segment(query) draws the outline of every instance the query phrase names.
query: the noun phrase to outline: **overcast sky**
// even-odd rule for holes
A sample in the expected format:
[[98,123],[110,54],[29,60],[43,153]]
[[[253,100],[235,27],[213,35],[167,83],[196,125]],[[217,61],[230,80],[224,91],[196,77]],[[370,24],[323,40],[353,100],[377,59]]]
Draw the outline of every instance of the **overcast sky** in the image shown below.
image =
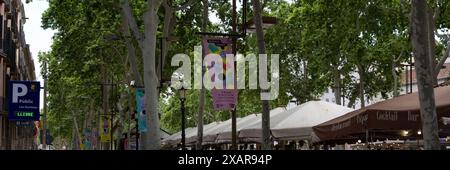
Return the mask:
[[[28,19],[24,26],[24,30],[26,38],[26,42],[30,45],[30,49],[34,60],[36,71],[37,80],[41,82],[41,86],[43,86],[40,66],[38,58],[38,54],[40,51],[44,52],[49,51],[52,43],[52,38],[55,31],[49,30],[45,30],[41,28],[41,18],[42,14],[48,7],[48,2],[45,0],[33,0],[33,2],[28,4],[25,3],[25,0],[22,0],[25,6],[25,14]],[[41,90],[41,109],[43,105],[43,93]]]

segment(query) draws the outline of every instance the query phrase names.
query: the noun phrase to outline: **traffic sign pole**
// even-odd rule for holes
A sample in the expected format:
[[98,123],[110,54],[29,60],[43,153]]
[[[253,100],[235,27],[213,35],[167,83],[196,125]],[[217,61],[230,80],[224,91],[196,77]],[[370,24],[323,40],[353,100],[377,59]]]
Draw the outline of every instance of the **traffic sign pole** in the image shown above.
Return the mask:
[[47,107],[47,74],[47,63],[45,60],[43,64],[44,78],[44,96],[43,103],[44,101],[43,110],[44,114],[43,115],[43,148],[46,149],[47,147],[46,138],[47,137],[46,130],[47,132],[46,126],[48,125],[46,125]]

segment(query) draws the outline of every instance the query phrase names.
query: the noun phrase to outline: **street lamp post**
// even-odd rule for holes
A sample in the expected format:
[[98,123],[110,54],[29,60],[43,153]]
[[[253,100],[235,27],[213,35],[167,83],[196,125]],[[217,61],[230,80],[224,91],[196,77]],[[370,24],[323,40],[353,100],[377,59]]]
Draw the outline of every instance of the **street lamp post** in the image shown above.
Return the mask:
[[[82,109],[72,109],[71,112],[71,114],[73,122],[73,137],[77,139],[75,140],[74,141],[74,145],[76,146],[72,148],[81,149],[80,146],[82,142],[81,136],[79,132],[79,129],[76,117],[76,113],[74,112],[84,112],[84,110]],[[86,96],[77,96],[76,99],[81,100],[87,100],[90,98]]]
[[181,146],[182,150],[185,150],[185,106],[186,94],[186,90],[183,86],[179,91],[180,98],[181,104],[181,108],[182,124],[182,133]]
[[[231,37],[233,40],[233,54],[236,54],[237,50],[237,38],[241,38],[245,39],[247,32],[254,32],[255,28],[255,25],[253,20],[251,20],[247,22],[247,1],[249,0],[243,0],[242,6],[243,10],[241,30],[240,30],[238,34],[237,27],[236,0],[232,0],[232,32],[230,33],[225,33],[203,32],[197,32],[196,34],[202,35],[213,36]],[[236,116],[237,108],[233,108],[231,115],[232,125],[232,143],[233,149],[237,149],[237,141]],[[273,17],[262,16],[262,20],[263,28],[265,29],[277,24],[277,18]],[[236,62],[234,63],[236,66]]]
[[46,150],[47,146],[46,140],[45,140],[47,137],[47,102],[47,98],[48,86],[47,88],[48,82],[48,77],[47,66],[47,62],[45,59],[43,65],[44,69],[43,67],[44,89],[43,87],[44,93],[44,98],[43,112],[44,110],[43,119],[43,139],[42,141],[44,150]]
[[139,150],[139,127],[138,116],[137,118],[138,114],[136,110],[134,113],[135,117],[136,129],[135,133],[136,133],[135,138],[136,142],[135,140],[136,144],[136,150]]
[[418,135],[417,140],[417,146],[419,150],[420,148],[420,141],[419,143],[420,139],[420,138],[422,134],[421,130],[418,130],[417,135]]
[[140,135],[139,130],[138,118],[136,118],[136,150],[139,150],[139,139]]
[[413,80],[413,74],[412,76],[413,72],[412,69],[414,65],[413,58],[414,58],[413,55],[410,55],[410,61],[409,65],[410,73],[409,75],[410,77],[409,81],[410,79],[410,93],[413,93],[413,89],[411,88],[413,88],[413,84],[411,83],[413,83],[412,78]]
[[[112,90],[111,91],[113,97],[114,95],[115,90],[114,88],[118,85],[113,82],[109,83],[111,84],[105,83],[101,83],[97,85],[100,85],[102,89],[103,105],[103,114],[99,114],[99,117],[101,120],[102,116],[110,116],[111,129],[110,130],[110,138],[111,138],[109,142],[110,146],[110,150],[112,150],[114,149],[113,142],[114,138],[113,134],[114,120],[114,115],[116,111],[113,107],[110,111],[112,113],[106,113],[108,112],[107,109],[109,107],[106,100],[106,94],[105,87],[107,86],[111,86]],[[113,80],[112,78],[111,80]],[[114,107],[114,104],[113,106]]]
[[[136,132],[135,130],[136,136],[135,135],[136,142],[136,150],[139,150],[139,139],[140,135],[139,128],[139,114],[137,110],[135,110],[134,115],[136,126]],[[137,81],[133,80],[130,82],[130,86],[133,88],[145,88],[141,86],[137,86],[136,83],[136,82]]]

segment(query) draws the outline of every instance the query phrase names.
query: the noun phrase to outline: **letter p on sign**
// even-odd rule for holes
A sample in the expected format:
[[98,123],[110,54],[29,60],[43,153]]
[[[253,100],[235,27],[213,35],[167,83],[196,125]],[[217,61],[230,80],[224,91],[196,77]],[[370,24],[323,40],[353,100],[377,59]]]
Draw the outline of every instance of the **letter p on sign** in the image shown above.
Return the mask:
[[15,83],[17,84],[13,84],[12,91],[13,89],[12,94],[12,102],[14,103],[18,103],[18,98],[21,97],[25,96],[28,92],[27,86],[23,84],[21,84]]

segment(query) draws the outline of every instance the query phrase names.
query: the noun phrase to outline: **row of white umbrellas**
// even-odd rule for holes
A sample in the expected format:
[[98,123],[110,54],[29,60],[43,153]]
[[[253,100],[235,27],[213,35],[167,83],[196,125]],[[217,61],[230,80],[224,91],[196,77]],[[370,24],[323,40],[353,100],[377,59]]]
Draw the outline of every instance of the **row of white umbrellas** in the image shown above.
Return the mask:
[[[324,122],[338,117],[352,111],[352,109],[332,103],[321,101],[310,101],[288,110],[280,107],[270,111],[270,123],[272,138],[279,140],[296,140],[311,139],[312,131],[312,127]],[[260,112],[256,114],[251,114],[242,118],[237,118],[236,123],[238,141],[247,142],[258,142],[261,140],[262,132],[262,117]],[[203,144],[230,143],[231,141],[231,119],[221,122],[215,122],[208,124],[203,127]],[[197,139],[197,127],[193,127],[185,129],[187,144],[194,144]],[[178,144],[181,140],[181,131],[174,134],[163,140],[163,143],[173,145]]]

